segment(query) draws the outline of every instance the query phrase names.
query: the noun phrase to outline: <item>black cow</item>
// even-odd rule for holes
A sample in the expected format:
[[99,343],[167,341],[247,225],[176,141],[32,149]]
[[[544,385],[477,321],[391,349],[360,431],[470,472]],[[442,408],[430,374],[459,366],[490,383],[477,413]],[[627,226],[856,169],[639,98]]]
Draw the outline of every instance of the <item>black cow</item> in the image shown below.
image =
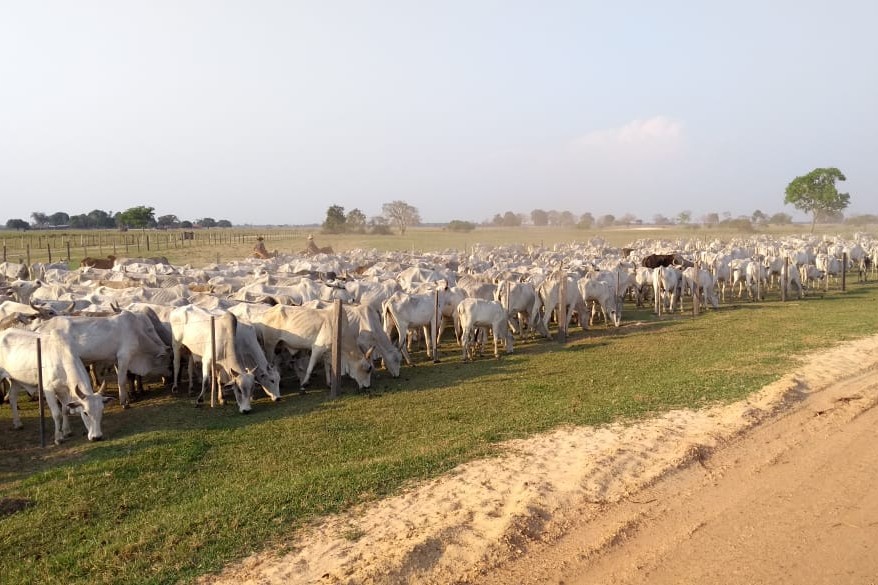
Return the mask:
[[673,266],[682,267],[690,267],[694,265],[692,262],[684,258],[680,255],[676,253],[670,254],[652,254],[643,258],[642,263],[641,261],[642,266],[652,269],[660,266],[663,267]]

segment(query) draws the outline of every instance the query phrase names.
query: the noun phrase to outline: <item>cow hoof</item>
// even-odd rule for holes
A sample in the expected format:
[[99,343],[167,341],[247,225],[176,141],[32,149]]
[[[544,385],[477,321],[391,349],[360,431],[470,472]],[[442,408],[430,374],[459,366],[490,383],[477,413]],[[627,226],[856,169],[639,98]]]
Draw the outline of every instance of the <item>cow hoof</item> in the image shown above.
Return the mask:
[[23,429],[23,425],[21,424],[17,425],[13,425],[13,430],[15,430],[19,431]]
[[122,407],[122,409],[127,410],[131,407],[129,403],[125,403],[121,405]]
[[60,446],[63,440],[55,438],[54,443],[56,446]]
[[299,395],[305,395],[306,393],[306,389],[303,387],[301,387],[299,391]]
[[240,414],[247,415],[251,413],[251,410],[247,409],[249,410],[242,410]]

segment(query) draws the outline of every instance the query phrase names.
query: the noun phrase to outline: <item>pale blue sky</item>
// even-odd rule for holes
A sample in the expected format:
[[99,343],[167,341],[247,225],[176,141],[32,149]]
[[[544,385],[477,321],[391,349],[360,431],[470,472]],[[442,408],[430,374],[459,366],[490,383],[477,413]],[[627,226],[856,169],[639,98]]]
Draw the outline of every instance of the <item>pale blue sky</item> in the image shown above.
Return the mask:
[[32,211],[82,213],[144,205],[191,220],[206,216],[258,224],[322,222],[329,204],[360,208],[367,216],[379,215],[382,203],[401,198],[418,208],[424,221],[482,220],[507,210],[528,213],[534,208],[635,215],[648,221],[656,214],[765,211],[798,214],[782,201],[789,180],[820,166],[837,166],[849,177],[840,189],[851,193],[850,213],[878,212],[878,34],[878,2],[706,2],[314,1],[0,1],[0,219],[29,218]]

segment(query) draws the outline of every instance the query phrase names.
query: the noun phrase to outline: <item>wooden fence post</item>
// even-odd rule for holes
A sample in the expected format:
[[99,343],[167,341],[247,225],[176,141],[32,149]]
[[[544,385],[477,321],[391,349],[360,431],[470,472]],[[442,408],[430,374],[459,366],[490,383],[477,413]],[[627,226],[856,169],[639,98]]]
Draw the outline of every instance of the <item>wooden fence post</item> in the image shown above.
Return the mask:
[[42,362],[41,341],[40,337],[37,337],[37,345],[36,349],[37,353],[37,365],[38,387],[37,387],[39,406],[40,434],[40,441],[41,447],[45,447],[45,416],[44,411],[45,399],[43,389],[43,373]]
[[781,285],[781,298],[782,302],[786,302],[787,298],[787,288],[789,280],[789,257],[784,257],[784,266],[782,274]]
[[694,267],[695,269],[695,277],[693,280],[693,289],[692,293],[693,297],[693,316],[698,318],[700,311],[700,289],[699,284],[700,278],[700,262],[696,262]]
[[70,242],[69,238],[66,242],[67,255],[67,259],[68,263],[71,261]]
[[561,343],[566,343],[567,334],[566,293],[567,277],[561,265],[559,268],[558,273],[559,277],[558,296],[558,307],[557,311],[558,323],[558,341]]
[[3,262],[7,262],[7,246],[5,241],[4,240],[3,247]]
[[51,245],[47,240],[47,247],[48,263],[52,263]]
[[218,390],[217,370],[216,359],[216,346],[215,323],[215,317],[212,315],[210,319],[211,333],[211,355],[212,365],[210,371],[211,378],[210,393],[211,391],[210,404],[212,409],[215,405],[215,390]]
[[842,271],[841,288],[842,292],[846,292],[846,275],[847,269],[848,255],[844,251],[842,261]]
[[145,241],[147,253],[148,252],[150,251],[150,243],[149,236],[148,233],[145,237]]
[[30,242],[27,243],[26,253],[27,265],[30,267],[31,263]]
[[340,299],[334,299],[333,323],[331,345],[330,397],[333,400],[338,397],[341,386],[341,344],[343,332],[343,307]]
[[435,292],[434,311],[434,318],[435,326],[431,332],[433,339],[434,346],[433,351],[433,363],[440,363],[439,354],[439,342],[442,320],[442,316],[440,306],[440,292],[438,288]]

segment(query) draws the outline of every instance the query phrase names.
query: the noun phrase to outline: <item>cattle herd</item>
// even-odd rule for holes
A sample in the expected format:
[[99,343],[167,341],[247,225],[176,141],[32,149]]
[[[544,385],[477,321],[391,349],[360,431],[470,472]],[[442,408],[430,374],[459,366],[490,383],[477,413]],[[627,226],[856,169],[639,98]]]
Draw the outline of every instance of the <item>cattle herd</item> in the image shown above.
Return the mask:
[[[391,376],[398,377],[403,360],[412,365],[412,343],[425,343],[427,358],[438,358],[438,342],[445,328],[452,326],[464,361],[476,357],[491,336],[496,358],[501,344],[511,353],[515,336],[551,337],[549,321],[562,315],[564,329],[574,323],[586,329],[600,318],[608,326],[620,327],[624,302],[640,306],[648,301],[656,312],[682,311],[684,297],[693,296],[714,309],[731,299],[754,300],[781,288],[799,297],[850,270],[861,280],[873,278],[878,254],[878,240],[867,234],[856,234],[850,239],[807,236],[777,238],[762,236],[730,240],[639,240],[624,248],[613,248],[600,238],[550,248],[522,245],[493,247],[477,245],[463,252],[452,250],[421,255],[358,250],[342,254],[296,255],[244,260],[197,268],[170,265],[165,259],[89,259],[76,269],[63,264],[0,264],[0,368],[15,427],[21,427],[16,400],[21,389],[33,395],[41,382],[54,420],[56,444],[71,433],[68,414],[81,414],[89,440],[100,440],[103,405],[114,396],[104,395],[106,381],[95,391],[99,379],[114,371],[119,400],[124,408],[143,387],[142,379],[168,381],[176,392],[184,357],[187,362],[190,393],[196,378],[195,366],[201,364],[200,402],[213,378],[222,389],[216,394],[221,403],[228,391],[242,414],[250,411],[253,394],[260,388],[273,400],[280,400],[282,371],[294,372],[302,391],[319,364],[326,366],[338,321],[334,301],[341,300],[341,372],[368,389],[374,367],[383,366]],[[38,343],[43,376],[38,376]]]

